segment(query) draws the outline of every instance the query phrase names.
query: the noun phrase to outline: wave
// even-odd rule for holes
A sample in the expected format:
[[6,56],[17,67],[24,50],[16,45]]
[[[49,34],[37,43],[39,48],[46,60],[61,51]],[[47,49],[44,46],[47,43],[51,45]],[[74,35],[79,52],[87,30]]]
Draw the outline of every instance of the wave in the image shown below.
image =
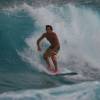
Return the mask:
[[[27,6],[30,16],[32,16],[36,21],[35,25],[40,27],[39,32],[35,31],[34,34],[24,40],[29,47],[24,49],[24,52],[21,52],[20,55],[25,61],[30,63],[32,66],[36,66],[37,69],[37,64],[39,67],[42,62],[43,64],[43,59],[41,63],[41,55],[43,52],[39,54],[36,49],[36,37],[37,39],[43,30],[46,24],[52,24],[55,30],[53,31],[56,31],[61,43],[61,50],[59,54],[59,60],[58,58],[59,66],[60,66],[76,72],[79,73],[88,78],[99,79],[100,75],[99,74],[100,70],[99,65],[99,59],[98,59],[100,56],[98,55],[99,51],[99,38],[96,36],[99,35],[99,17],[98,13],[95,12],[90,9],[80,8],[78,8],[72,5],[66,5],[62,7],[59,7],[51,5],[52,6],[43,7],[35,9],[29,6]],[[47,42],[43,41],[42,45],[44,50],[46,49],[49,44]],[[93,51],[89,50],[92,48]],[[96,39],[98,41],[95,41],[95,37]],[[40,70],[42,70],[41,67]],[[88,25],[87,23],[88,20]],[[34,58],[34,63],[33,61]],[[44,46],[43,44],[44,42]],[[66,57],[65,55],[66,53]]]
[[[0,32],[0,80],[1,92],[12,90],[22,89],[37,88],[44,88],[55,87],[64,84],[68,84],[68,82],[77,83],[90,80],[100,80],[100,76],[99,59],[100,58],[99,51],[100,51],[99,44],[100,44],[99,37],[100,16],[99,13],[90,8],[80,7],[78,7],[73,4],[66,4],[62,6],[54,5],[49,5],[44,7],[36,8],[33,7],[25,3],[20,6],[11,7],[7,9],[3,8],[5,9],[0,10],[0,27],[1,25]],[[58,55],[58,61],[60,69],[61,67],[71,71],[77,72],[79,76],[71,77],[63,77],[65,78],[59,77],[57,78],[49,76],[45,74],[43,74],[42,70],[44,70],[42,66],[43,66],[44,62],[42,56],[42,55],[44,51],[48,46],[48,42],[43,41],[41,45],[42,45],[42,48],[43,52],[39,53],[36,48],[36,41],[39,36],[44,32],[45,26],[46,24],[50,24],[54,27],[54,31],[57,32],[61,45],[61,49]],[[36,84],[41,81],[40,80],[44,82],[40,84]]]
[[91,82],[88,82],[84,83],[71,86],[63,86],[55,88],[42,90],[28,90],[13,92],[8,92],[1,94],[0,95],[0,99],[2,100],[6,100],[4,99],[9,100],[9,99],[13,100],[12,99],[18,100],[22,99],[20,100],[34,100],[32,99],[37,100],[52,100],[50,99],[55,100],[64,100],[68,99],[71,100],[69,99],[74,100],[98,100],[100,99],[99,95],[100,89],[100,84],[99,82],[95,82],[89,83]]

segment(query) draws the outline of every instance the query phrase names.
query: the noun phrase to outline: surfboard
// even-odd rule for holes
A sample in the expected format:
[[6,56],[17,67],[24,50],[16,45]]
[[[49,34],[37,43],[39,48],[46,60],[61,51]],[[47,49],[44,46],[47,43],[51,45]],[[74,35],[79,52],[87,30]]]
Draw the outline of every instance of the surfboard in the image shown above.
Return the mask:
[[69,73],[58,73],[54,75],[57,76],[61,76],[70,75],[68,76],[72,75],[70,76],[75,75],[79,74],[75,72],[71,72]]
[[49,73],[51,72],[47,73],[45,71],[45,74],[53,76],[74,76],[79,74],[75,72],[65,73]]
[[76,72],[69,71],[65,68],[63,68],[59,67],[57,72],[54,72],[48,69],[45,69],[47,70],[43,72],[49,75],[58,76],[65,76],[66,75],[71,76],[79,74]]

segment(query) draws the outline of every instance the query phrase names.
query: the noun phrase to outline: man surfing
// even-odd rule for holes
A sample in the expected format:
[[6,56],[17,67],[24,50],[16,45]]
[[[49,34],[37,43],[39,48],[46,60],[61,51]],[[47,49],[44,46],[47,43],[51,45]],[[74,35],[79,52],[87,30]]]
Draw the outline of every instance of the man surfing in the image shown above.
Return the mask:
[[[40,41],[45,38],[49,41],[51,45],[50,45],[48,49],[47,47],[47,49],[43,55],[43,57],[46,62],[48,66],[48,69],[54,72],[57,72],[58,71],[57,66],[57,60],[55,56],[56,56],[60,48],[60,45],[59,40],[56,34],[56,33],[53,32],[53,29],[51,25],[46,25],[46,32],[42,34],[42,35],[37,41],[37,45],[38,51],[41,51],[40,45]],[[49,59],[50,57],[53,63],[55,68],[52,68],[50,63]]]

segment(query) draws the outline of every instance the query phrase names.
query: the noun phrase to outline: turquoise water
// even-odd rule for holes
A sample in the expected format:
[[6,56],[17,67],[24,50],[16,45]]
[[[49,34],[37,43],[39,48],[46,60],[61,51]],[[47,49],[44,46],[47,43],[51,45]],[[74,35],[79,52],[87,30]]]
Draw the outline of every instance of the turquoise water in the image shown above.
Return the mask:
[[[100,48],[99,43],[100,45],[100,34],[99,36],[100,30],[99,28],[100,24],[100,14],[97,9],[100,9],[93,6],[81,5],[72,3],[67,3],[62,5],[54,3],[55,4],[49,4],[46,6],[35,7],[29,4],[20,2],[20,5],[15,5],[13,0],[12,2],[7,2],[7,6],[4,6],[5,2],[0,3],[2,6],[0,10],[0,100],[57,100],[100,100],[100,70],[99,64],[100,60],[100,53],[99,55]],[[58,64],[60,69],[70,71],[77,72],[79,75],[69,76],[54,76],[48,75],[43,72],[46,72],[45,63],[42,57],[42,55],[45,50],[50,44],[44,39],[41,44],[42,48],[42,52],[38,52],[36,48],[36,41],[41,34],[45,31],[45,24],[50,24],[54,27],[54,31],[57,32],[61,45],[61,49],[58,55]]]

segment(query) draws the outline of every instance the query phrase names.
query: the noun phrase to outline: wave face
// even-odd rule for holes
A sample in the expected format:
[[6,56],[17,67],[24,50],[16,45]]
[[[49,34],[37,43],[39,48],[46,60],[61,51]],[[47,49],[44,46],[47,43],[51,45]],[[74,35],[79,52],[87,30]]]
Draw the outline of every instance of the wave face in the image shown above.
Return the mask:
[[[54,99],[61,100],[63,94],[63,100],[67,99],[76,100],[80,99],[81,100],[99,100],[100,82],[99,84],[100,78],[100,53],[99,55],[100,47],[100,41],[99,37],[100,29],[99,30],[100,22],[100,13],[95,8],[95,10],[90,7],[82,6],[78,6],[72,3],[63,4],[63,5],[50,4],[46,6],[34,7],[25,2],[20,5],[16,5],[12,7],[4,7],[3,5],[0,11],[0,93],[5,92],[0,95],[1,100],[7,99],[6,100],[10,99],[21,100],[19,99],[26,100],[24,99],[31,100],[31,99],[38,100],[49,100]],[[58,55],[58,64],[60,68],[65,69],[69,71],[77,72],[79,74],[75,76],[51,76],[44,73],[45,69],[44,67],[45,63],[42,57],[42,55],[45,50],[50,44],[45,40],[41,42],[42,49],[41,53],[37,52],[36,45],[36,41],[39,37],[45,30],[45,25],[50,23],[53,27],[59,38],[61,46],[61,49]],[[21,90],[21,92],[9,92],[10,91],[14,91],[16,90]],[[43,88],[44,94],[41,93]],[[67,97],[66,94],[70,94]],[[56,89],[59,91],[57,93]],[[21,97],[20,93],[23,95]],[[81,90],[84,88],[84,91]],[[13,0],[12,3],[13,5]]]

